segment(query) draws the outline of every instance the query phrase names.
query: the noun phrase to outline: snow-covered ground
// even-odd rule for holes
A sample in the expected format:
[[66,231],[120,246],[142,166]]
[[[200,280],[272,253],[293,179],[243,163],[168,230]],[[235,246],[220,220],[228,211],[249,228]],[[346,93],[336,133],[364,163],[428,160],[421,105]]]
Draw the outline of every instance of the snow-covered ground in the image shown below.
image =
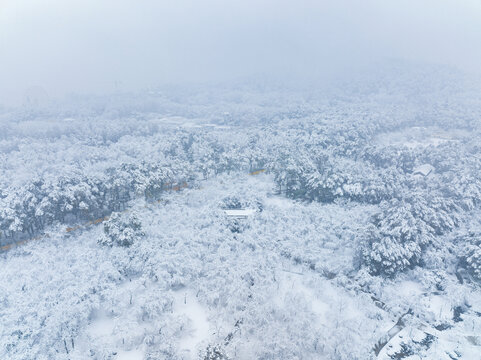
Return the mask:
[[481,262],[481,175],[479,90],[455,90],[452,79],[444,80],[427,71],[425,92],[421,98],[408,78],[405,83],[371,78],[369,83],[306,92],[256,87],[166,91],[83,98],[38,108],[2,109],[0,119],[0,359],[212,359],[214,353],[224,359],[391,359],[395,358],[474,359],[481,349]]
[[[469,360],[481,348],[476,344],[481,328],[481,319],[474,310],[481,311],[480,295],[454,286],[442,293],[426,295],[426,290],[416,280],[415,272],[382,285],[373,283],[360,292],[362,283],[351,276],[353,246],[348,234],[366,221],[370,208],[362,205],[348,206],[298,203],[273,194],[274,185],[269,175],[250,176],[238,173],[205,181],[200,188],[165,194],[165,202],[146,208],[142,199],[131,205],[141,219],[146,236],[129,248],[107,248],[96,243],[103,227],[92,227],[67,235],[57,228],[50,237],[12,250],[1,257],[1,350],[9,349],[8,358],[129,359],[164,358],[197,359],[209,345],[220,345],[234,359],[273,358],[349,359],[354,348],[358,358],[370,358],[373,347],[407,307],[413,308],[415,315],[380,354],[380,358],[388,358],[403,341],[419,341],[420,333],[435,334],[434,346],[419,349],[432,358],[449,359],[448,355],[457,351]],[[231,232],[229,220],[220,207],[223,198],[233,195],[262,203],[263,210],[246,219],[241,232]],[[473,306],[460,323],[452,322],[452,308],[458,301],[456,293]],[[437,322],[448,322],[452,328],[443,331],[433,329]],[[372,298],[375,293],[386,306],[382,310]]]

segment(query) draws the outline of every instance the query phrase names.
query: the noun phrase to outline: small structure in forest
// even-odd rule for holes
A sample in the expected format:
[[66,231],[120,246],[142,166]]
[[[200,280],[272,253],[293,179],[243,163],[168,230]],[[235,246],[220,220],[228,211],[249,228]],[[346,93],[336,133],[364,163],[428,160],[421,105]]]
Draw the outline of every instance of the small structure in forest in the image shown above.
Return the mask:
[[256,212],[256,209],[244,209],[238,208],[240,209],[224,209],[225,214],[230,218],[240,219],[244,219],[253,214]]
[[249,227],[249,221],[244,221],[258,211],[256,209],[248,208],[228,208],[223,210],[226,216],[227,222],[226,222],[231,231],[235,233],[239,233],[243,232],[246,227]]
[[432,165],[428,164],[424,164],[417,167],[413,170],[413,175],[418,176],[426,177],[433,173],[435,169]]
[[245,222],[244,220],[252,216],[256,213],[262,211],[262,205],[259,201],[255,200],[244,200],[237,196],[231,196],[223,199],[220,205],[226,217],[231,225],[236,229],[241,228],[240,224]]

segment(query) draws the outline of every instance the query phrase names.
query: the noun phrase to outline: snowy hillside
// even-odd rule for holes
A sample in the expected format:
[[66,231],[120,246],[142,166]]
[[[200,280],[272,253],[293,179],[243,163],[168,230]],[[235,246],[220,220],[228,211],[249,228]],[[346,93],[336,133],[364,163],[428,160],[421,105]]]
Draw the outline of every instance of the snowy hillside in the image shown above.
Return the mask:
[[[117,96],[87,101],[83,112],[78,101],[40,107],[4,110],[2,116],[0,214],[1,245],[0,264],[0,359],[386,359],[477,359],[481,351],[481,213],[481,114],[471,87],[432,85],[421,102],[410,101],[411,80],[391,83],[381,77],[377,83],[391,90],[373,93],[368,82],[313,98],[297,91],[204,89],[210,101],[179,95],[123,95],[122,107]],[[399,97],[404,97],[407,106],[399,107]]]
[[481,0],[312,0],[290,1],[268,0],[81,0],[0,0],[0,360],[481,360]]

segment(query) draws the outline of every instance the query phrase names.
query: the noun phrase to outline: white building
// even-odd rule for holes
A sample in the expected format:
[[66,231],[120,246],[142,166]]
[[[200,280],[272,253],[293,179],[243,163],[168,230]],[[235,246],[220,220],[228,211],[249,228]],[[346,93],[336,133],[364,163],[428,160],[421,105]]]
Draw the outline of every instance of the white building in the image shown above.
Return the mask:
[[244,219],[250,216],[256,212],[256,210],[254,209],[225,209],[224,211],[226,215],[230,218],[240,219]]
[[435,169],[432,165],[428,164],[424,164],[419,166],[413,170],[413,175],[418,176],[426,177],[433,173]]

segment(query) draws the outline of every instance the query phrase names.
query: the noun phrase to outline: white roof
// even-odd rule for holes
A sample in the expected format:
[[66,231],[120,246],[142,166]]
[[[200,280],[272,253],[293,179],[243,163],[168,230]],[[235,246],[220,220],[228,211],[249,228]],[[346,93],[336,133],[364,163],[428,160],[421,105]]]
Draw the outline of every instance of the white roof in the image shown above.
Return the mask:
[[254,209],[226,209],[224,210],[226,215],[232,217],[246,217],[256,212],[256,210]]
[[435,169],[432,165],[428,164],[423,164],[414,169],[413,174],[416,175],[428,176],[429,174],[435,170]]

